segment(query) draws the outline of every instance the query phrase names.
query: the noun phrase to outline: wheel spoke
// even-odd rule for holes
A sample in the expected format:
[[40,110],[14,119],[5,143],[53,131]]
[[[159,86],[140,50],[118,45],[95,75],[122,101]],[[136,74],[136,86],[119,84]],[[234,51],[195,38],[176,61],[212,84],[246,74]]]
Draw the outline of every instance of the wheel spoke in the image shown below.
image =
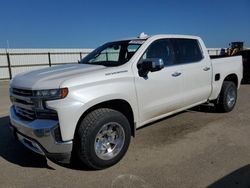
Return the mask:
[[110,125],[107,130],[110,132],[112,132],[114,127]]
[[231,88],[228,92],[227,97],[227,103],[229,107],[233,106],[236,100],[236,94],[234,90],[232,89]]
[[118,144],[117,143],[117,137],[116,139],[117,135],[117,132],[113,132],[109,137],[109,142],[113,144],[114,145]]
[[97,141],[96,148],[97,153],[101,154],[105,153],[106,149],[105,146],[102,141],[99,141],[98,143]]
[[107,153],[111,153],[112,152],[112,148],[109,142],[106,146],[107,146]]

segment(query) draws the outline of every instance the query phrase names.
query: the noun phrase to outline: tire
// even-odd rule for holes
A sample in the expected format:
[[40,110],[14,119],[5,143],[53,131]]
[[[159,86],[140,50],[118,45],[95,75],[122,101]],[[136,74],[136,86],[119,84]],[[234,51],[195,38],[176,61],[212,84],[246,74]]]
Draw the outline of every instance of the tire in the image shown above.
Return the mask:
[[215,105],[219,112],[228,112],[232,111],[236,103],[237,99],[237,90],[236,85],[232,82],[228,81],[224,81],[222,87],[218,100],[216,105]]
[[83,164],[87,167],[91,169],[103,169],[111,166],[119,162],[125,154],[129,146],[130,141],[131,137],[131,132],[130,125],[127,119],[123,114],[118,111],[111,109],[105,108],[101,108],[93,111],[88,114],[82,121],[79,127],[76,140],[77,144],[76,149],[77,156]]

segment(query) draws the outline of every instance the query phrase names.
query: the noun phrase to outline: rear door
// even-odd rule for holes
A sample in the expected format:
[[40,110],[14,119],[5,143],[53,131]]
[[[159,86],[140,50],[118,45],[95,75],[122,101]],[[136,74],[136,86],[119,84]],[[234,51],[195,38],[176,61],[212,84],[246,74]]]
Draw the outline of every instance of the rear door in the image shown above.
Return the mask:
[[175,64],[179,64],[182,65],[182,69],[183,87],[182,92],[183,90],[183,106],[189,106],[198,103],[206,101],[209,97],[211,93],[212,87],[211,82],[212,74],[212,70],[210,61],[205,58],[204,57],[198,40],[194,39],[171,39],[174,48],[175,54]]

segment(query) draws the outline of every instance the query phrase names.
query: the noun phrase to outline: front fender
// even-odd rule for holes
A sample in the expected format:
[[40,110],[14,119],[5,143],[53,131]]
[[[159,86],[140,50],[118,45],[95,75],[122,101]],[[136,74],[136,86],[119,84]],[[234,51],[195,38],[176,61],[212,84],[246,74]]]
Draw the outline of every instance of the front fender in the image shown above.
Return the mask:
[[119,84],[115,83],[109,83],[87,87],[82,87],[78,86],[74,88],[69,88],[69,95],[65,99],[52,101],[47,102],[47,106],[57,111],[60,125],[61,133],[63,141],[73,140],[76,127],[82,115],[89,109],[94,106],[107,101],[119,99],[126,101],[130,105],[133,112],[134,120],[136,122],[138,122],[138,108],[135,91],[134,87],[131,87],[132,82],[119,82]]

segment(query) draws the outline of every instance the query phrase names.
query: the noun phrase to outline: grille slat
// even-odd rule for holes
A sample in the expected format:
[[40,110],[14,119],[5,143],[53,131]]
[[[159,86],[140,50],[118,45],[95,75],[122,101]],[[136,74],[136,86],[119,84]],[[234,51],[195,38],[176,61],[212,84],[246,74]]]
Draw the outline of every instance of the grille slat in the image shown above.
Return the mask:
[[31,101],[28,101],[16,98],[15,101],[15,102],[20,103],[26,105],[33,105],[35,104]]
[[29,110],[33,110],[34,105],[30,105],[24,104],[17,102],[13,102],[14,105],[19,107],[23,109]]
[[13,94],[23,96],[32,97],[32,90],[28,90],[22,89],[13,88],[12,90]]
[[27,119],[32,120],[35,118],[35,112],[27,110],[28,109],[24,109],[17,106],[15,106],[15,110],[17,114],[18,115]]

